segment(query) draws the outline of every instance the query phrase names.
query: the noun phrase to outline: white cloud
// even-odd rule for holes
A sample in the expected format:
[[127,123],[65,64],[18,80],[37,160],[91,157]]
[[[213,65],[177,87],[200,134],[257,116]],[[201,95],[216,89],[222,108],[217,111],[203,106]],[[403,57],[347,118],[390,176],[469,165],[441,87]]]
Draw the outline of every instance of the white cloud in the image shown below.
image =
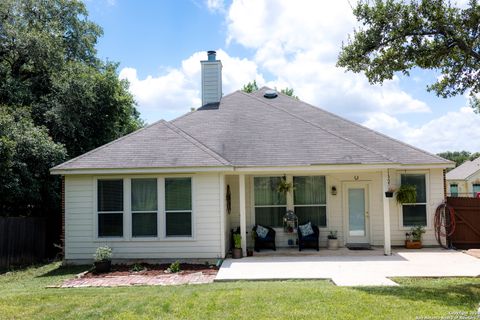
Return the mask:
[[266,0],[262,1],[234,0],[227,13],[228,42],[236,42],[244,46],[255,50],[255,62],[275,78],[267,84],[272,85],[293,87],[302,99],[358,121],[365,119],[366,114],[376,111],[393,114],[431,111],[425,102],[416,99],[401,89],[397,78],[380,85],[371,86],[362,74],[345,73],[344,70],[335,66],[337,58],[342,42],[353,29],[356,23],[349,1],[327,1],[301,0],[297,1],[281,0]]
[[394,117],[381,113],[372,114],[368,120],[364,122],[365,126],[374,129],[418,147],[431,152],[436,153],[445,151],[466,150],[476,151],[480,150],[480,132],[478,129],[480,126],[480,116],[474,113],[470,107],[461,107],[459,110],[450,112],[444,115],[434,119],[420,126],[416,127],[410,125],[404,121],[400,121]]
[[224,12],[225,9],[223,0],[206,0],[206,5],[208,9],[212,12]]
[[[198,108],[201,104],[200,95],[200,61],[206,59],[206,52],[196,52],[188,58],[182,61],[180,69],[170,69],[166,73],[158,75],[150,75],[143,79],[139,79],[136,69],[130,67],[124,68],[120,71],[120,79],[127,79],[130,83],[130,90],[136,99],[141,116],[149,122],[157,121],[160,115],[166,119],[172,119],[189,111],[191,107]],[[217,58],[222,61],[223,69],[223,93],[227,94],[242,87],[246,83],[254,79],[259,83],[265,82],[262,76],[258,73],[256,64],[248,59],[229,56],[224,50],[217,50]]]

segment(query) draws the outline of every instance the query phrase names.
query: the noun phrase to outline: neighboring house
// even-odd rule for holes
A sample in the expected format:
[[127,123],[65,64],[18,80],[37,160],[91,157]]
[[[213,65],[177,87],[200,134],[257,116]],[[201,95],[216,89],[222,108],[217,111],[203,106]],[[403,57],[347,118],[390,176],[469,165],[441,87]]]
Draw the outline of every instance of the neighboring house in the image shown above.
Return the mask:
[[450,196],[455,197],[459,196],[462,197],[476,197],[480,191],[480,157],[472,161],[466,161],[461,165],[450,171],[446,174],[446,179],[448,188],[448,192]]
[[[276,246],[285,248],[295,235],[283,232],[282,219],[287,209],[293,209],[302,224],[309,220],[320,227],[320,245],[325,246],[329,230],[337,230],[341,244],[370,244],[384,247],[385,254],[390,254],[392,245],[402,245],[407,231],[413,225],[426,225],[424,244],[436,245],[433,228],[434,211],[444,198],[444,169],[453,166],[451,162],[391,138],[301,101],[265,88],[251,94],[237,91],[222,97],[221,84],[221,62],[215,59],[215,52],[209,52],[209,61],[202,61],[202,107],[171,121],[162,120],[53,168],[52,173],[64,176],[65,258],[67,262],[80,263],[90,260],[97,246],[107,244],[113,248],[115,259],[209,258],[224,257],[229,250],[230,229],[240,227],[244,251],[252,245],[251,229],[257,223],[274,227],[277,231]],[[398,205],[394,199],[384,197],[389,186],[397,187],[402,183],[415,184],[418,191],[416,204]],[[284,197],[276,191],[278,183],[283,177],[295,185],[295,190]]]

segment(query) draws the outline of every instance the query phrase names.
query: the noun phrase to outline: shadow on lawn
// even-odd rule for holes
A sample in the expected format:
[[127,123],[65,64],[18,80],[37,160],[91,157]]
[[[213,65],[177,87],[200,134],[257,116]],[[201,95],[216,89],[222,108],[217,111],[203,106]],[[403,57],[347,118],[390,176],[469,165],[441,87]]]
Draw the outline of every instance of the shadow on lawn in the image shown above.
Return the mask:
[[75,275],[77,274],[91,269],[93,267],[90,265],[77,265],[71,266],[73,265],[61,266],[60,264],[60,266],[56,268],[38,276],[36,277],[49,277],[58,276],[71,275]]
[[391,296],[398,299],[415,301],[428,302],[458,307],[465,307],[477,309],[480,302],[480,283],[476,282],[477,283],[468,283],[445,285],[438,286],[426,284],[427,285],[418,285],[410,284],[397,287],[375,287],[353,288],[355,290],[362,291],[370,294],[384,296]]

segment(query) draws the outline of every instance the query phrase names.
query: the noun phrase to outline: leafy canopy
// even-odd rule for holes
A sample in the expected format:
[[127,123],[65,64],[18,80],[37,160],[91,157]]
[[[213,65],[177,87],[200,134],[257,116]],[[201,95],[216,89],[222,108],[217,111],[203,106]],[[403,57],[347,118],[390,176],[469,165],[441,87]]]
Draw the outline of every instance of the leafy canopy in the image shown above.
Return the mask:
[[480,152],[470,153],[472,152],[464,151],[445,151],[447,152],[438,153],[437,155],[445,159],[453,161],[457,164],[455,165],[458,166],[465,162],[465,161],[469,160],[471,161],[479,157],[480,157]]
[[[241,90],[244,92],[248,93],[252,93],[258,90],[259,90],[259,88],[256,82],[256,80],[251,81],[253,82],[249,82],[243,86]],[[285,88],[280,90],[281,93],[296,99],[298,100],[299,99],[298,96],[294,95],[294,89],[292,88],[287,87]],[[277,88],[274,89],[277,90]]]
[[371,83],[381,83],[385,80],[391,79],[396,71],[408,75],[410,70],[415,67],[439,71],[441,75],[436,82],[427,87],[427,91],[433,91],[439,96],[446,98],[470,91],[472,97],[480,91],[480,83],[477,78],[480,67],[480,7],[477,0],[471,0],[465,10],[453,6],[446,0],[414,0],[410,2],[394,0],[360,0],[353,11],[357,19],[362,25],[342,47],[338,60],[337,65],[357,73],[364,72]]

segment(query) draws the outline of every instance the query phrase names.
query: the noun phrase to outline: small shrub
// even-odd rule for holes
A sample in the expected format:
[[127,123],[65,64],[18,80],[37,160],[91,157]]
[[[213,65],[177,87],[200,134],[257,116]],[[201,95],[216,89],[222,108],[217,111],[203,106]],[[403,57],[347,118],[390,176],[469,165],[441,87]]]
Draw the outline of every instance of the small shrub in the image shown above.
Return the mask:
[[139,272],[144,270],[145,269],[143,265],[139,263],[135,263],[131,268],[130,271],[133,272]]
[[329,232],[328,239],[337,239],[337,237],[338,231],[334,230],[332,230]]
[[112,249],[108,246],[97,247],[94,257],[95,261],[111,261],[112,257]]
[[181,271],[180,265],[179,261],[176,261],[172,263],[167,270],[170,273],[177,273]]

